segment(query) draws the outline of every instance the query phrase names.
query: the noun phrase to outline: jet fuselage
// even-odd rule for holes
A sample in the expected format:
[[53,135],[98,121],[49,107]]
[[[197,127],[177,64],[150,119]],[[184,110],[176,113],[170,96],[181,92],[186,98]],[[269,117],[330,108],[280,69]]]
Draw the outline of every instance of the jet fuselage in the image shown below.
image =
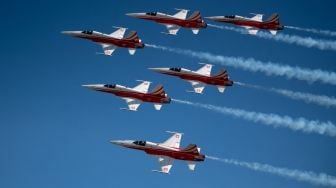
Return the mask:
[[177,148],[165,146],[161,144],[159,144],[147,141],[124,140],[123,140],[114,140],[110,142],[124,147],[140,150],[144,150],[143,151],[150,155],[162,156],[166,156],[170,157],[174,159],[190,161],[204,161],[206,156],[202,154],[197,151],[197,147],[195,144],[191,144],[186,148]]
[[127,87],[115,84],[104,84],[106,85],[100,84],[95,84],[93,85],[84,85],[82,86],[87,87],[94,90],[107,93],[110,93],[120,97],[136,99],[144,102],[159,103],[169,103],[171,102],[171,98],[167,96],[167,94],[162,95],[159,91],[158,94],[152,92],[150,93],[143,93]]
[[228,23],[240,26],[251,27],[268,30],[283,30],[284,28],[284,26],[279,23],[278,18],[273,20],[263,21],[258,21],[247,18],[240,16],[216,16],[212,17],[206,17],[209,19],[220,22]]
[[190,28],[205,28],[208,26],[207,25],[202,18],[190,19],[182,19],[176,18],[170,15],[158,12],[152,12],[150,13],[131,13],[127,14],[127,15],[141,19],[149,20],[154,21],[158,23],[170,25],[177,25],[181,27]]
[[120,39],[112,37],[106,34],[95,31],[65,31],[64,34],[68,34],[74,37],[86,39],[90,40],[97,43],[108,44],[112,44],[119,47],[128,48],[144,48],[145,45],[143,44],[141,40],[134,36],[138,35],[135,33],[137,32],[133,32],[134,37],[130,36],[129,37]]
[[210,85],[225,86],[231,86],[233,85],[233,81],[228,79],[224,77],[224,74],[226,74],[226,71],[222,71],[218,74],[214,76],[206,76],[187,69],[181,68],[150,68],[151,70],[164,74],[180,77],[181,79],[193,81],[199,81]]

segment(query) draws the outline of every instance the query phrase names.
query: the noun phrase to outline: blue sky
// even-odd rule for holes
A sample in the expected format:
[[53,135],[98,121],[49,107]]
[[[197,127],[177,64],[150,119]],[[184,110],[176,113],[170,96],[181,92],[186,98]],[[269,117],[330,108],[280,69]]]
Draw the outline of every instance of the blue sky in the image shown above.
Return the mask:
[[[290,65],[323,70],[336,71],[335,61],[336,51],[325,51],[282,43],[209,27],[196,35],[186,29],[181,29],[176,37],[160,34],[166,28],[158,24],[125,16],[128,12],[160,11],[173,14],[176,8],[200,10],[203,16],[234,14],[247,15],[251,12],[268,15],[277,11],[284,25],[321,29],[336,30],[334,9],[335,1],[311,1],[306,3],[289,1],[210,1],[183,1],[136,1],[5,1],[0,8],[2,42],[0,61],[1,88],[0,93],[0,187],[12,188],[27,187],[135,187],[183,187],[316,187],[310,184],[209,160],[199,164],[195,172],[190,172],[184,161],[176,161],[170,176],[149,172],[159,167],[156,159],[141,152],[118,147],[109,143],[109,139],[144,139],[160,143],[170,136],[165,130],[184,132],[182,147],[192,143],[197,143],[205,154],[270,164],[275,166],[326,173],[336,177],[336,161],[335,138],[313,134],[307,134],[282,128],[273,128],[205,110],[174,103],[163,106],[162,111],[155,111],[151,104],[143,104],[136,113],[118,110],[126,105],[124,101],[114,96],[84,89],[80,84],[99,83],[118,83],[128,86],[135,86],[137,79],[153,81],[151,89],[157,84],[164,84],[168,94],[174,98],[253,111],[300,117],[315,120],[336,122],[335,109],[327,108],[289,99],[269,92],[236,86],[227,89],[224,94],[219,94],[216,87],[206,86],[204,95],[199,95],[183,92],[191,87],[189,83],[175,78],[147,71],[148,67],[171,67],[180,66],[192,69],[200,68],[199,60],[149,48],[139,49],[133,57],[124,49],[117,49],[112,57],[98,56],[94,53],[102,51],[99,46],[84,40],[76,39],[60,34],[64,30],[75,30],[92,29],[107,33],[114,31],[113,25],[127,27],[131,30],[136,30],[143,42],[230,56],[252,57],[264,61],[272,61]],[[226,68],[232,79],[247,83],[330,96],[335,96],[335,86],[318,83],[310,83],[257,73],[215,65],[213,71]],[[285,29],[282,33],[334,40],[333,38]]]

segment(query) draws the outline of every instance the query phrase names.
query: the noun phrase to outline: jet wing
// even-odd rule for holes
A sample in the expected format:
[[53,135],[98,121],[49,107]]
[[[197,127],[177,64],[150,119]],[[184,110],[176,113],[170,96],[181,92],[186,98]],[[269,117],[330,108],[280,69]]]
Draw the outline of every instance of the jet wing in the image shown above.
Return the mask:
[[125,33],[126,29],[127,28],[120,28],[114,32],[108,35],[111,37],[119,39],[122,39]]
[[244,26],[243,26],[246,30],[247,28],[248,33],[252,35],[256,35],[258,31],[258,29],[254,27]]
[[170,170],[173,165],[173,159],[167,156],[159,156],[158,159],[160,164],[161,170],[160,172],[165,173],[167,173],[168,174]]
[[147,93],[151,82],[147,81],[142,81],[142,83],[134,87],[133,89],[139,92],[146,93]]
[[132,111],[137,111],[137,108],[140,106],[141,102],[141,101],[135,99],[129,98],[124,98],[123,97],[124,101],[125,99],[128,105],[128,109]]
[[110,44],[101,44],[104,52],[104,55],[111,56],[112,54],[115,50],[116,48],[117,50],[117,46]]
[[168,30],[168,34],[172,35],[176,35],[180,28],[180,26],[174,25],[164,25],[166,26]]
[[190,81],[191,84],[194,89],[195,93],[201,93],[199,94],[203,93],[203,91],[205,87],[206,84],[205,84],[201,82],[194,81]]

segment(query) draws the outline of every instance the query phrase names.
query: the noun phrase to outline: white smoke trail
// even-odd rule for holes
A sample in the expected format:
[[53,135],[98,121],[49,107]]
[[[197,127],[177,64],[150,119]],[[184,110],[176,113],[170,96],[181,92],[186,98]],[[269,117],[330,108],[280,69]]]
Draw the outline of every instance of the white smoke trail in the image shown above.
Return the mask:
[[301,131],[307,133],[316,133],[322,135],[326,135],[334,137],[336,136],[336,127],[331,121],[325,122],[321,122],[316,120],[314,121],[308,120],[302,117],[295,119],[289,116],[282,116],[275,114],[270,114],[248,111],[241,109],[237,109],[225,107],[221,107],[208,104],[195,103],[188,101],[176,99],[171,99],[174,101],[182,104],[186,104],[192,106],[207,109],[216,112],[229,115],[249,121],[275,127],[281,127],[288,128],[295,131]]
[[271,91],[273,91],[277,93],[295,100],[302,100],[308,103],[312,103],[323,106],[328,107],[336,107],[336,98],[323,95],[316,95],[308,93],[298,92],[296,92],[284,89],[280,89],[272,88]]
[[[269,33],[261,31],[258,31],[257,35],[254,36],[258,36],[256,37],[272,40],[279,41],[291,44],[295,44],[301,46],[309,48],[313,47],[322,50],[335,50],[336,52],[336,41],[332,40],[316,39],[309,37],[300,37],[302,36],[284,34],[280,33],[276,35],[275,36]],[[247,33],[246,30],[239,28],[232,27],[226,26],[220,26],[211,24],[207,24],[210,26],[216,28],[228,30],[237,32],[242,33]]]
[[314,70],[305,68],[298,67],[294,67],[287,65],[281,65],[277,63],[271,62],[264,62],[256,60],[252,58],[232,57],[228,56],[216,55],[206,52],[200,52],[189,50],[180,49],[151,44],[146,44],[147,47],[151,47],[153,48],[171,52],[208,61],[212,63],[215,63],[236,68],[240,68],[244,70],[255,72],[261,72],[267,75],[285,76],[289,79],[295,78],[296,79],[311,82],[320,81],[320,82],[329,84],[336,85],[336,72],[330,72],[317,69]]
[[240,82],[234,82],[235,84],[246,87],[254,88],[276,93],[286,97],[288,97],[295,100],[299,100],[303,101],[307,103],[311,103],[326,107],[336,107],[336,98],[327,96],[325,95],[317,95],[309,93],[299,92],[283,89],[273,88],[268,88],[257,85],[253,85]]
[[211,156],[206,156],[207,159],[209,159],[218,161],[250,169],[256,171],[264,172],[284,177],[290,178],[296,180],[310,183],[315,185],[322,186],[329,186],[336,187],[336,177],[328,175],[329,174],[321,173],[317,174],[317,173],[310,171],[302,171],[294,169],[275,167],[268,164],[263,164],[254,162],[250,162],[240,161],[233,159],[220,158]]
[[322,30],[311,28],[304,28],[292,26],[285,26],[285,28],[287,28],[295,30],[309,32],[311,33],[324,35],[329,36],[335,37],[336,36],[336,32],[334,31],[326,30]]

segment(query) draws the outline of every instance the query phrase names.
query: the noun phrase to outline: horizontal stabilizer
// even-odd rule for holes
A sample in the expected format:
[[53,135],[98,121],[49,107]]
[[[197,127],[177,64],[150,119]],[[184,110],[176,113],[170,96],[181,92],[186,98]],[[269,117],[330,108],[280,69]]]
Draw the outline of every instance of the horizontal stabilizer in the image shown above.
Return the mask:
[[200,29],[192,29],[192,31],[194,34],[198,34],[199,30]]
[[187,161],[188,167],[191,171],[194,171],[196,166],[196,162],[192,161]]
[[129,48],[129,53],[130,55],[134,55],[136,51],[137,50],[133,48]]
[[272,35],[276,35],[277,34],[277,30],[268,30],[270,31]]
[[160,110],[162,106],[162,104],[154,104],[154,106],[156,110]]
[[225,87],[223,86],[217,86],[219,91],[219,92],[223,93],[225,89]]

